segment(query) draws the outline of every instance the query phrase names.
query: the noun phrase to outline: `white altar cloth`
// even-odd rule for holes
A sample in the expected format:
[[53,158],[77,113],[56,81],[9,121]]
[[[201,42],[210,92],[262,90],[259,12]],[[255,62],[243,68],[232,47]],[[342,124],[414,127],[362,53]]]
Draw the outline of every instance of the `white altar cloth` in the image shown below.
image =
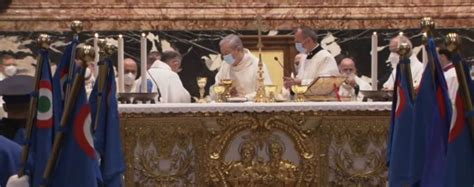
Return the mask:
[[197,103],[169,103],[147,104],[119,104],[119,113],[196,113],[200,112],[204,113],[225,112],[290,112],[333,111],[390,111],[392,103],[390,102],[305,102],[297,103],[293,102],[271,103],[255,103],[248,102],[244,103],[203,103],[205,104]]

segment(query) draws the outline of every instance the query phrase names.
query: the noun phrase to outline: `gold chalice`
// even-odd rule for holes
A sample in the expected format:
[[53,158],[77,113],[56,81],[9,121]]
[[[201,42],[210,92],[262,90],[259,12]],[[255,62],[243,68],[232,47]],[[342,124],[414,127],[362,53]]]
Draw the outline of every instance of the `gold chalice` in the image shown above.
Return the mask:
[[232,86],[233,80],[231,79],[221,79],[220,85],[221,85],[225,87],[225,97],[226,99],[231,97],[230,91]]
[[223,95],[226,91],[226,87],[222,85],[216,85],[213,87],[213,91],[217,94],[217,98],[216,102],[221,103],[223,102]]
[[275,102],[275,95],[277,87],[276,85],[265,85],[265,94],[267,98],[267,101],[270,102]]
[[197,77],[197,84],[199,88],[199,92],[200,96],[197,100],[198,103],[206,103],[206,100],[204,98],[205,91],[205,87],[207,83],[207,77]]
[[293,85],[291,88],[292,90],[295,94],[295,101],[298,102],[304,102],[305,99],[304,94],[307,90],[308,89],[308,85]]

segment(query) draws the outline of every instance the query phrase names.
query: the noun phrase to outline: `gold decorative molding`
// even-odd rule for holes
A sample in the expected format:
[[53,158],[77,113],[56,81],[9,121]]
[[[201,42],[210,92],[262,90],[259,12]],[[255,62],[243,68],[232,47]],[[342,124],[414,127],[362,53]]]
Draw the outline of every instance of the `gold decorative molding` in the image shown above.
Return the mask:
[[389,122],[389,111],[323,111],[315,112],[209,113],[192,113],[170,114],[156,113],[148,114],[121,113],[121,123],[127,168],[125,178],[127,186],[285,186],[379,186],[384,185],[386,178],[385,158],[386,140]]
[[274,29],[290,29],[301,24],[307,25],[317,29],[366,29],[419,28],[419,18],[429,16],[436,20],[437,28],[466,28],[473,27],[474,9],[474,2],[462,0],[432,3],[420,0],[390,1],[379,2],[373,1],[330,1],[318,4],[311,1],[277,1],[280,3],[264,3],[264,1],[234,2],[220,1],[184,3],[184,1],[177,0],[173,3],[151,3],[146,0],[122,2],[116,0],[106,3],[102,3],[91,0],[90,2],[60,3],[47,1],[40,3],[21,1],[14,2],[6,12],[0,15],[0,31],[17,31],[21,30],[42,31],[46,30],[65,31],[69,30],[68,26],[71,20],[84,20],[84,29],[89,31],[112,30],[218,30],[226,29],[248,30],[257,15],[262,15],[266,24],[270,25]]

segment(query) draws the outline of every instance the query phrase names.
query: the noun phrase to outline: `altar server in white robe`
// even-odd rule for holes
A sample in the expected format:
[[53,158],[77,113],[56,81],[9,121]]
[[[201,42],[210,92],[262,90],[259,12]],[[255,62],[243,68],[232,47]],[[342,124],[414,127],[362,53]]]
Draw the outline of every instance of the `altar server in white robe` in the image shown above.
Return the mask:
[[[388,60],[391,64],[393,69],[391,74],[388,79],[383,85],[383,89],[389,90],[393,90],[396,73],[396,66],[399,62],[400,58],[397,52],[398,51],[398,47],[400,43],[407,43],[412,49],[412,44],[408,38],[404,36],[398,36],[393,38],[390,42],[389,47],[391,53],[390,54],[388,58]],[[409,57],[410,61],[410,65],[414,87],[417,88],[421,80],[424,68],[423,63],[418,60],[416,56],[416,54],[413,54]]]
[[442,48],[438,50],[438,53],[441,65],[443,69],[445,78],[447,85],[448,89],[448,93],[452,102],[453,106],[454,105],[457,91],[458,91],[459,85],[457,77],[456,71],[453,64],[451,59],[452,54],[448,49]]
[[[223,38],[219,43],[221,55],[222,55],[225,62],[221,66],[218,72],[215,77],[215,83],[216,85],[220,83],[222,79],[233,79],[233,84],[232,88],[230,92],[232,97],[244,97],[250,100],[254,99],[256,94],[258,74],[258,65],[259,59],[252,54],[248,49],[244,48],[243,44],[240,38],[237,35],[231,34]],[[272,84],[268,70],[265,63],[263,67],[264,73],[264,84],[267,85]],[[211,87],[211,97],[215,98],[216,96]]]
[[357,68],[356,68],[354,60],[351,58],[346,57],[342,59],[339,65],[339,69],[341,74],[347,76],[347,80],[340,86],[339,90],[339,94],[340,96],[351,97],[356,100],[361,101],[362,101],[363,97],[364,97],[360,90],[370,90],[371,88],[370,84],[358,76],[357,75]]
[[315,79],[321,76],[335,76],[339,75],[338,67],[336,61],[332,55],[328,51],[324,49],[319,45],[317,35],[315,31],[311,28],[302,26],[303,27],[298,27],[295,31],[295,46],[299,53],[304,53],[307,55],[305,60],[300,62],[298,72],[296,78],[290,77],[284,77],[284,84],[286,88],[290,88],[292,85],[299,84],[306,85],[311,83]]
[[178,52],[174,51],[164,51],[161,55],[161,60],[157,60],[153,63],[148,71],[151,79],[155,82],[158,87],[158,90],[161,95],[160,102],[165,103],[187,103],[191,102],[191,97],[188,91],[184,88],[179,76],[177,73],[181,68],[181,64],[182,56]]

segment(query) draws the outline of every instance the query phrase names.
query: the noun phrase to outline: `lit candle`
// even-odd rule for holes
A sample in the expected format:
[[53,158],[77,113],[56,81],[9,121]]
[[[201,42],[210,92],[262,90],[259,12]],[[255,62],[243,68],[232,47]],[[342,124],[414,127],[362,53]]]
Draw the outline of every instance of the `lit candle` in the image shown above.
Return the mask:
[[118,77],[119,93],[123,93],[125,91],[124,86],[124,43],[123,36],[120,34],[118,37]]
[[96,64],[97,64],[100,58],[99,53],[99,49],[98,45],[99,35],[100,34],[96,33],[94,35],[93,45],[95,52],[95,60]]
[[140,57],[141,63],[140,62],[141,66],[141,93],[146,93],[147,91],[147,65],[146,67],[147,61],[147,43],[145,33],[142,33],[141,38],[141,59]]
[[[425,45],[422,45],[422,62],[425,67],[428,62],[428,55],[426,50]],[[428,38],[427,34],[425,31],[423,34],[423,37]]]
[[378,74],[378,52],[377,47],[378,49],[378,40],[377,33],[375,32],[373,32],[371,46],[371,78],[372,90],[377,90]]

